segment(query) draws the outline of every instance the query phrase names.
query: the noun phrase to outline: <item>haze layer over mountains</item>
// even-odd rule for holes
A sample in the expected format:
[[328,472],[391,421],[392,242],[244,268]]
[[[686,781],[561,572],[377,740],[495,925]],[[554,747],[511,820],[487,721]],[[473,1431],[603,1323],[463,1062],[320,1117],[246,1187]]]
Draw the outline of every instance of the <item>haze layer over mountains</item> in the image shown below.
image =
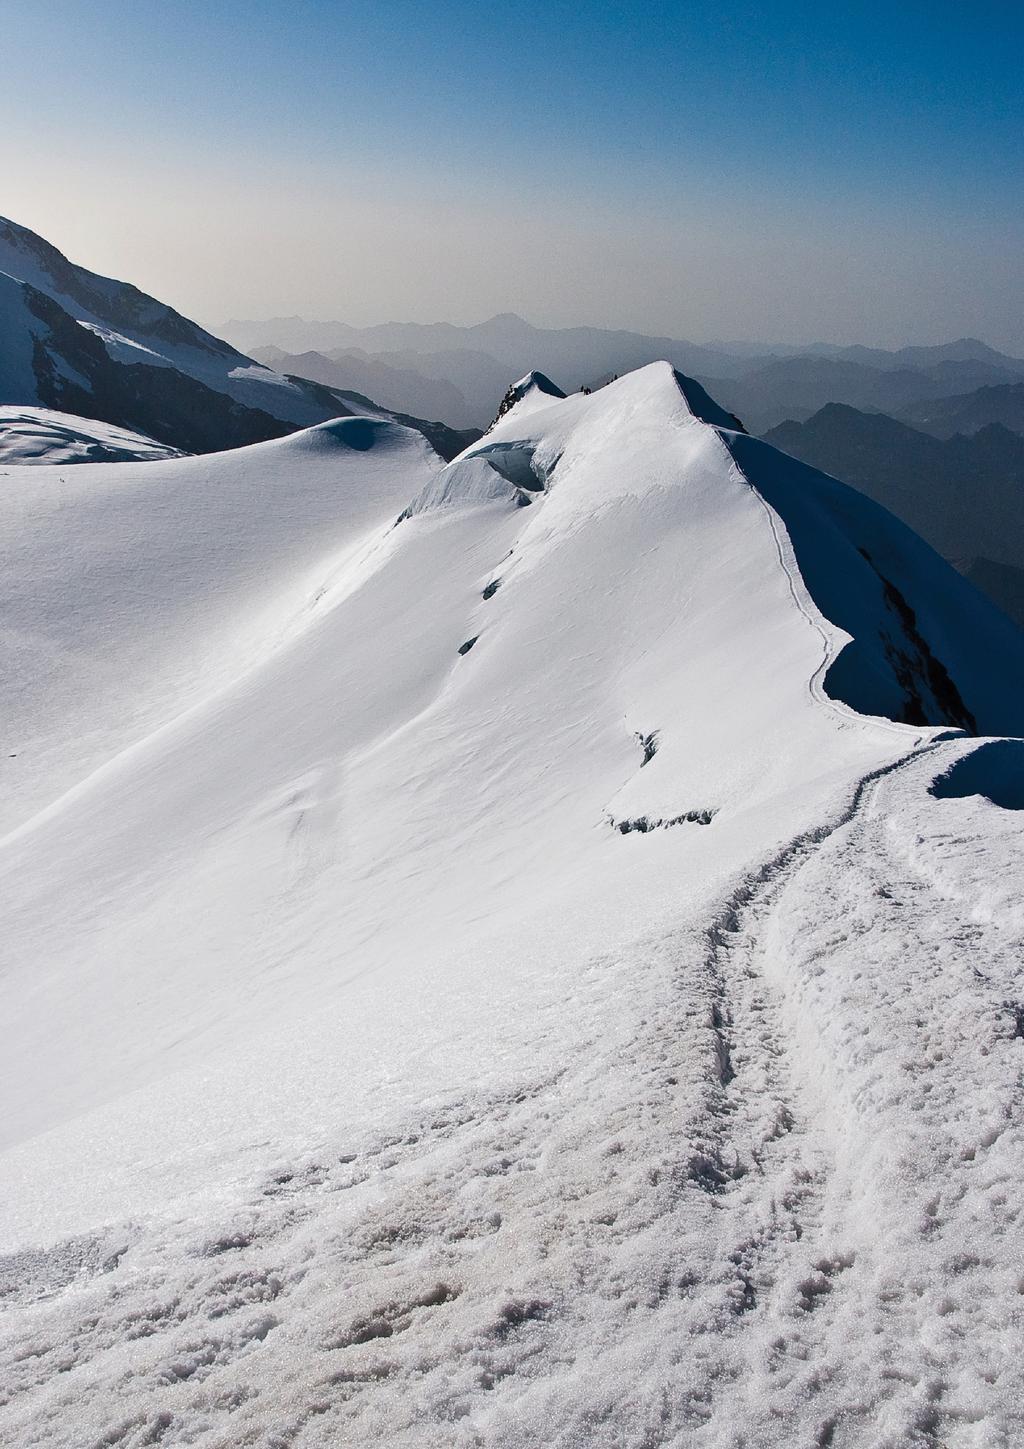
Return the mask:
[[[447,384],[448,407],[456,407],[459,425],[486,427],[510,378],[535,367],[571,386],[595,385],[611,376],[662,358],[697,378],[758,433],[787,419],[802,420],[830,401],[894,412],[1000,385],[1024,384],[1024,360],[1009,357],[968,338],[936,347],[909,347],[893,352],[859,346],[760,347],[756,344],[700,345],[676,339],[589,327],[551,330],[537,327],[510,313],[472,327],[393,323],[366,328],[294,318],[226,322],[219,331],[248,352],[289,370],[298,363],[326,372],[332,362],[344,376],[389,387]],[[980,422],[1003,420],[986,412],[1001,410],[1001,399],[979,401]]]
[[[121,284],[64,276],[48,251],[34,281],[10,278],[3,364],[12,438],[34,418],[62,454],[0,469],[3,833],[0,839],[0,1008],[7,1024],[0,1161],[0,1440],[19,1445],[499,1446],[1007,1446],[1024,1436],[1020,1326],[1024,906],[1024,635],[919,537],[873,500],[750,434],[722,400],[664,359],[585,392],[526,367],[486,432],[446,462],[428,438],[369,401],[302,428],[293,410],[328,406],[335,394],[268,370]],[[256,427],[267,418],[281,434],[220,451],[68,465],[67,451],[129,429],[168,450],[172,425]],[[8,261],[38,253],[16,233]]]

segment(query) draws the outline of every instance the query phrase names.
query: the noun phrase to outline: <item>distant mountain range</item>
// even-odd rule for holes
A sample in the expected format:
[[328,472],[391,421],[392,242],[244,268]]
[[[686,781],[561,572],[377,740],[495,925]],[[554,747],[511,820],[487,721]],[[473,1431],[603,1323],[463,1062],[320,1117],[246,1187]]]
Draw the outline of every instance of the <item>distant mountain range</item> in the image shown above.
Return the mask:
[[1020,571],[1024,561],[1024,437],[999,423],[988,423],[970,435],[937,438],[890,417],[831,402],[804,422],[789,421],[767,431],[765,439],[789,454],[852,485],[902,518],[1024,626],[1024,575]]
[[991,386],[983,386],[972,392],[918,402],[903,409],[899,414],[902,420],[921,430],[942,438],[952,438],[956,433],[973,434],[992,423],[998,423],[1014,432],[1024,434],[1024,381]]
[[394,323],[368,328],[291,318],[225,324],[225,341],[138,289],[78,267],[37,234],[0,218],[0,462],[154,458],[174,451],[211,452],[267,440],[339,416],[357,414],[401,422],[422,432],[444,458],[452,458],[490,424],[513,378],[543,370],[573,391],[662,358],[697,378],[728,412],[787,452],[858,487],[904,519],[1022,624],[1020,573],[1024,564],[1024,363],[971,339],[894,351],[818,343],[785,356],[759,353],[756,344],[733,342],[705,346],[678,339],[590,327],[545,330],[509,313],[471,327]]
[[338,350],[362,350],[371,355],[397,353],[433,356],[465,351],[488,354],[518,376],[534,367],[560,376],[574,388],[607,371],[623,372],[660,358],[688,371],[727,375],[743,371],[747,363],[723,350],[665,336],[651,336],[630,331],[587,327],[552,329],[535,326],[514,313],[502,313],[476,325],[392,323],[360,328],[340,322],[308,322],[296,317],[257,322],[230,321],[222,325],[223,334],[248,350],[275,344],[290,353],[314,350],[330,354]]
[[[800,357],[769,361],[738,378],[701,377],[703,384],[743,419],[750,430],[762,433],[786,420],[804,421],[828,403],[843,403],[864,410],[902,416],[905,410],[931,405],[940,400],[949,405],[954,394],[961,397],[981,388],[991,391],[993,384],[1024,384],[1024,363],[1006,357],[997,363],[984,359],[945,358],[914,369],[903,366],[887,368],[839,358]],[[982,421],[997,421],[995,416],[986,416]]]
[[[299,354],[289,354],[276,347],[253,348],[252,356],[266,366],[340,390],[353,390],[373,397],[379,404],[431,418],[442,418],[455,428],[472,428],[476,415],[461,390],[446,378],[427,375],[416,368],[396,365],[364,352],[339,350],[329,355],[312,350]],[[507,386],[505,370],[500,370]]]
[[688,373],[726,376],[744,371],[749,362],[725,351],[667,337],[589,327],[549,329],[534,326],[515,314],[502,314],[476,325],[391,323],[359,329],[340,322],[309,322],[297,317],[258,322],[230,321],[221,330],[234,342],[265,359],[274,357],[274,366],[301,376],[324,376],[324,359],[339,365],[348,386],[399,400],[405,408],[423,407],[427,398],[440,398],[435,384],[447,384],[445,420],[464,426],[486,427],[512,379],[537,369],[558,378],[572,391],[603,376],[622,373],[661,359]]
[[[975,339],[960,339],[940,346],[907,347],[894,351],[817,343],[803,349],[738,342],[702,345],[679,339],[597,328],[544,329],[513,314],[502,314],[477,325],[391,323],[362,328],[339,322],[310,322],[297,317],[225,323],[221,330],[231,341],[277,369],[369,393],[391,406],[440,416],[453,425],[486,427],[510,379],[538,367],[571,388],[596,384],[651,361],[665,359],[694,376],[753,431],[762,432],[789,418],[804,420],[830,401],[902,416],[902,410],[982,389],[1024,384],[1024,360],[1012,358]],[[982,415],[976,426],[995,420],[1009,423],[1009,418]]]
[[[98,421],[176,450],[207,452],[263,441],[336,417],[358,413],[393,417],[366,398],[286,376],[264,367],[161,302],[125,283],[102,277],[70,262],[60,251],[28,229],[0,217],[0,405],[44,409]],[[400,420],[423,431],[442,455],[450,458],[470,440],[445,425],[403,415]]]

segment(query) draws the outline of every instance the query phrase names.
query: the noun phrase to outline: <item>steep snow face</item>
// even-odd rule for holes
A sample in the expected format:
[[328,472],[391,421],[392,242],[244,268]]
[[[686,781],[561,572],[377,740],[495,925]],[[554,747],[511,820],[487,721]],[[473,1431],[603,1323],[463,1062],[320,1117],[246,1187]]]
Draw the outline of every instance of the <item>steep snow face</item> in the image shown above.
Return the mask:
[[[11,731],[3,749],[7,833],[0,842],[0,1001],[6,1032],[0,1237],[11,1328],[0,1357],[15,1391],[0,1423],[15,1443],[139,1438],[424,1444],[613,1443],[703,1441],[722,1449],[755,1423],[765,1443],[867,1444],[872,1423],[909,1444],[924,1378],[943,1377],[925,1405],[939,1434],[989,1400],[1011,1430],[1021,1401],[998,1355],[1017,1301],[1006,1194],[1023,1153],[988,1120],[1010,1121],[1014,1047],[997,1002],[1014,1000],[1014,942],[971,925],[957,850],[976,856],[993,811],[992,864],[1019,853],[1021,812],[931,792],[974,743],[944,740],[949,717],[920,724],[857,711],[889,675],[925,716],[944,708],[927,661],[937,658],[981,728],[1020,728],[1021,646],[977,597],[950,572],[892,521],[701,416],[706,404],[659,364],[595,392],[510,410],[480,442],[444,469],[416,433],[357,418],[231,455],[25,474],[0,496],[9,559],[0,614]],[[974,1233],[978,1274],[921,1286],[923,1221],[950,1262]],[[957,1017],[977,1034],[954,1127],[956,1024],[942,1020],[945,972],[960,971]],[[836,666],[856,648],[868,662],[835,688]],[[960,1149],[999,1153],[973,1178]],[[988,650],[1002,668],[988,683],[978,661]],[[897,1261],[869,1228],[883,1222]],[[937,899],[914,894],[929,871]]]
[[[785,538],[780,534],[780,556],[788,556],[821,613],[851,639],[831,660],[822,680],[825,692],[865,713],[884,715],[914,724],[947,724],[979,734],[1020,734],[1024,728],[1024,682],[1020,673],[1022,635],[1010,622],[904,524],[862,494],[750,437],[730,434],[725,442],[744,475],[783,522]],[[983,650],[974,646],[976,638],[986,640]]]
[[42,238],[10,221],[0,217],[0,269],[52,299],[68,314],[102,341],[112,359],[118,363],[171,367],[246,405],[298,426],[322,421],[323,413],[301,387],[258,365],[171,309],[130,285],[94,274],[73,264]]
[[20,464],[143,461],[180,456],[180,452],[143,435],[105,423],[47,409],[16,406],[0,406],[0,464]]

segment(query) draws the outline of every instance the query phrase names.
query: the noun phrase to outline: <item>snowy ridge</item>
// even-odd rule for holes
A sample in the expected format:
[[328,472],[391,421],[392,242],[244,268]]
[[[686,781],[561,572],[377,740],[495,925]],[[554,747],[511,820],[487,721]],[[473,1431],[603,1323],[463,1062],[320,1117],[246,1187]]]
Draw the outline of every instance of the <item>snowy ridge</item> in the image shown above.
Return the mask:
[[[0,879],[3,904],[4,1152],[0,1434],[20,1444],[231,1443],[477,1445],[1012,1445],[1024,1428],[1013,1328],[1019,1300],[1021,917],[1006,896],[1019,871],[1018,759],[964,733],[1024,726],[1024,642],[964,583],[889,515],[732,428],[664,363],[591,393],[514,407],[446,468],[415,433],[358,417],[232,454],[75,470],[72,491],[45,465],[7,483],[3,664],[12,687]],[[613,823],[644,818],[665,828],[623,832]]]
[[520,414],[548,406],[552,399],[564,399],[565,395],[551,380],[542,373],[532,370],[510,386],[502,400],[495,421],[499,421],[515,409]]

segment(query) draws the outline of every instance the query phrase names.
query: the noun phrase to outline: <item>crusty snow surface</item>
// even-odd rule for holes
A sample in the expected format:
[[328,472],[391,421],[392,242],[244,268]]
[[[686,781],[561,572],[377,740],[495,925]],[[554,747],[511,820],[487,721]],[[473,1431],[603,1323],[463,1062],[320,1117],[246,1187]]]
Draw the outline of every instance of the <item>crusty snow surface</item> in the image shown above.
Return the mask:
[[[982,733],[1021,731],[1024,646],[977,594],[882,512],[729,431],[726,417],[659,363],[585,397],[524,396],[470,452],[444,468],[418,433],[355,417],[229,455],[11,472],[0,494],[4,700],[0,1006],[5,1024],[0,1205],[0,1443],[21,1446],[683,1446],[1015,1446],[1024,1440],[1021,1070],[1024,1065],[1023,742],[974,738],[931,717],[948,675]],[[909,724],[856,709],[891,690],[890,663],[932,722]]]

